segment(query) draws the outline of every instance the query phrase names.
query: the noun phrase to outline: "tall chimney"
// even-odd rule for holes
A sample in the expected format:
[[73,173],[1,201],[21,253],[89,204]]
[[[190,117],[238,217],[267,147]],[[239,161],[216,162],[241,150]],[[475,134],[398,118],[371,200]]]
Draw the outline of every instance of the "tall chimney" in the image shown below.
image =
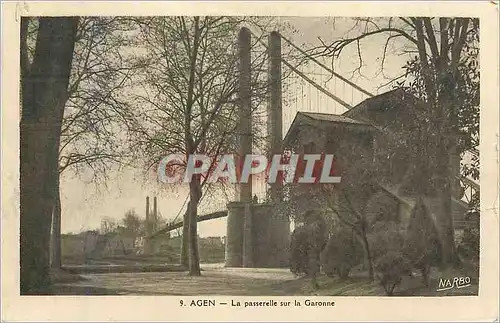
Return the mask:
[[[268,153],[272,156],[278,154],[282,154],[282,133],[283,129],[282,122],[282,83],[281,60],[281,38],[279,32],[273,31],[269,36],[268,42],[269,54],[268,82],[269,86],[269,99],[267,107],[268,111],[267,126],[269,142],[268,143]],[[270,196],[272,201],[282,201],[282,183],[277,181],[270,185]]]
[[150,229],[150,221],[151,223],[150,215],[149,196],[147,196],[146,199],[146,236],[147,236],[144,243],[144,254],[150,254],[151,252],[151,241],[150,241],[149,237],[152,233]]
[[[239,51],[239,98],[240,102],[239,111],[239,121],[240,143],[239,152],[240,158],[245,158],[245,156],[252,153],[251,112],[251,74],[250,70],[251,60],[251,35],[249,29],[243,27],[240,30],[238,39]],[[252,181],[250,177],[248,181],[249,182],[240,184],[240,202],[251,202],[252,198]]]
[[153,202],[153,217],[152,230],[153,232],[157,230],[156,226],[158,222],[158,217],[157,202],[157,198],[155,195]]
[[146,199],[146,227],[147,235],[149,236],[151,234],[150,229],[150,222],[151,224],[150,213],[149,196],[147,196]]

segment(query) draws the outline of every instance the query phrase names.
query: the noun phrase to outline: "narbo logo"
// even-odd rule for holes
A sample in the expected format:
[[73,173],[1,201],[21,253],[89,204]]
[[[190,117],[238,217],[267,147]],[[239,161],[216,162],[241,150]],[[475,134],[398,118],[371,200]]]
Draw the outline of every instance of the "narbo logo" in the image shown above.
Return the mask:
[[442,291],[449,290],[455,288],[459,289],[471,286],[471,281],[470,277],[466,276],[464,277],[453,277],[453,279],[445,279],[441,278],[440,277],[437,291]]

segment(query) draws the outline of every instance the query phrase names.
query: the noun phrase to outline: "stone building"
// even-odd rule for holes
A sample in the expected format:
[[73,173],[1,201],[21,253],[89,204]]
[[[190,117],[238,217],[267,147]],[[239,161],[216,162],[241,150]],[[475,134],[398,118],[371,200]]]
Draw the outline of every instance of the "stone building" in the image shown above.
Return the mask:
[[[419,103],[415,98],[401,90],[394,90],[368,99],[341,115],[318,113],[298,112],[284,139],[284,147],[296,154],[310,153],[321,154],[335,154],[334,167],[336,174],[342,177],[340,186],[355,186],[360,178],[373,178],[374,184],[369,187],[362,187],[353,202],[362,210],[373,200],[385,197],[396,216],[402,221],[408,221],[410,213],[416,201],[416,196],[412,191],[412,182],[408,179],[415,174],[415,160],[422,157],[415,151],[410,138],[406,136],[403,130],[412,129],[418,121],[413,113],[418,113]],[[310,208],[324,207],[325,197],[305,185],[293,185],[291,195],[298,214]],[[454,180],[453,185],[452,210],[455,229],[462,229],[465,224],[464,217],[468,209],[467,204],[461,200],[463,193],[459,180]],[[429,194],[424,200],[435,219],[440,207],[440,202],[432,193],[432,177],[426,178],[424,174],[416,174],[428,182],[425,188]],[[452,163],[452,170],[458,177],[460,166],[460,155],[450,156]],[[340,194],[333,194],[325,198],[341,198]]]

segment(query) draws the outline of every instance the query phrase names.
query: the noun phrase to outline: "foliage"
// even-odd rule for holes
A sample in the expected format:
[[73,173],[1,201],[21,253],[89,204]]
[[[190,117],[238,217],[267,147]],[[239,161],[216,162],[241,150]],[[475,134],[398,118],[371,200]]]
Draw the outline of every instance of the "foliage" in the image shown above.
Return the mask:
[[342,279],[347,279],[351,270],[354,266],[358,265],[363,261],[364,253],[363,246],[359,240],[359,238],[354,231],[344,226],[341,226],[333,232],[325,248],[322,253],[322,267],[324,272],[330,277],[336,274]]
[[463,235],[457,246],[458,252],[460,256],[471,261],[477,265],[479,260],[480,250],[480,219],[479,212],[469,212],[464,219],[472,223],[464,231]]
[[[134,120],[131,110],[125,99],[125,92],[130,86],[130,78],[136,69],[128,59],[127,48],[129,41],[130,26],[125,17],[79,17],[70,76],[67,92],[61,100],[64,110],[58,152],[58,176],[69,171],[96,184],[106,184],[106,180],[113,169],[127,163],[126,157],[130,156],[127,144],[127,129]],[[51,255],[52,266],[59,267],[61,263],[60,241],[61,217],[59,178],[57,183],[55,206],[53,216],[52,244]],[[25,43],[28,52],[27,61],[34,60],[34,49],[39,26],[39,18],[29,18]]]
[[395,200],[395,198],[388,193],[383,191],[381,191],[376,193],[369,199],[365,208],[365,215],[367,223],[368,228],[372,229],[372,228],[376,223],[381,221],[388,222],[392,221],[399,222],[399,212],[398,207],[399,201]]
[[432,266],[439,265],[441,260],[441,246],[437,230],[436,225],[422,199],[418,199],[411,213],[406,235],[405,248],[404,247],[405,253],[417,268],[422,268],[428,266]]
[[[144,107],[140,112],[140,125],[135,130],[138,135],[136,144],[145,149],[146,166],[153,166],[162,158],[169,154],[199,153],[214,157],[222,152],[227,153],[235,152],[237,148],[237,109],[238,74],[237,38],[241,20],[235,21],[226,17],[157,17],[141,19],[139,36],[144,52],[140,59],[144,68],[141,77],[142,89],[135,99],[137,104]],[[253,90],[261,92],[253,93],[254,109],[263,100],[262,91],[262,73],[256,72],[252,77]],[[257,72],[265,60],[260,54],[252,60],[252,66]]]
[[[457,109],[457,113],[458,129],[461,135],[459,145],[462,152],[479,145],[479,113],[480,93],[479,89],[480,81],[479,52],[479,28],[473,27],[468,33],[458,60],[456,78],[454,81],[456,85],[452,92]],[[412,94],[422,101],[426,101],[428,96],[426,92],[423,67],[419,57],[415,55],[404,67],[406,81],[400,82],[397,86]],[[432,75],[436,78],[434,82],[438,81],[439,73],[436,69],[436,65],[430,65]]]
[[375,264],[374,262],[375,269],[379,274],[380,282],[388,296],[392,296],[395,288],[402,282],[402,276],[412,276],[412,267],[410,262],[401,252],[397,252],[391,251],[376,259]]
[[400,224],[394,222],[390,222],[380,221],[372,226],[372,230],[368,236],[368,239],[372,252],[373,259],[376,259],[390,252],[396,253],[400,252],[405,240],[405,232],[403,228],[401,228]]
[[396,286],[400,284],[404,275],[411,275],[411,264],[403,252],[403,246],[405,239],[405,233],[403,228],[397,223],[393,221],[382,221],[374,223],[371,232],[368,237],[374,263],[374,268],[377,273],[377,276],[387,295],[392,295]]
[[296,228],[292,233],[290,247],[290,270],[297,275],[305,274],[313,278],[313,284],[315,284],[315,278],[320,270],[320,255],[327,242],[327,230],[326,223],[321,212],[315,210],[309,211],[304,215],[304,224]]
[[135,210],[131,209],[126,212],[121,222],[127,232],[132,234],[137,236],[140,232],[142,224],[142,222]]
[[133,74],[137,71],[137,67],[130,57],[130,36],[133,27],[122,17],[82,17],[74,53],[74,60],[64,118],[60,151],[60,173],[70,167],[75,173],[87,173],[86,177],[91,176],[90,181],[104,183],[113,167],[127,162],[126,157],[130,157],[127,140],[127,131],[134,122],[134,114],[128,100],[127,91],[131,90]]
[[[436,87],[436,91],[433,95],[437,97],[440,91],[447,91],[452,97],[452,103],[455,107],[450,113],[454,122],[452,126],[458,134],[458,151],[463,158],[464,154],[469,159],[461,162],[461,175],[479,181],[479,155],[475,150],[479,145],[479,120],[480,86],[479,45],[479,26],[475,21],[470,24],[456,63],[456,71],[451,70],[454,66],[450,65],[447,72],[454,76],[452,88]],[[404,67],[406,81],[400,82],[396,85],[425,102],[429,96],[425,80],[423,65],[419,56],[414,56]],[[440,73],[438,64],[428,64],[426,68],[431,69],[431,73],[435,78],[434,82],[439,82]],[[419,115],[420,120],[432,118],[432,110]],[[474,202],[479,203],[478,195],[473,195]]]
[[[457,259],[454,237],[451,205],[449,201],[454,193],[456,170],[449,155],[459,155],[466,149],[474,148],[478,138],[479,75],[477,54],[479,29],[479,19],[463,17],[391,17],[389,18],[354,18],[354,27],[346,35],[327,44],[323,42],[316,54],[336,59],[343,53],[345,48],[351,45],[357,46],[360,70],[363,64],[361,45],[366,39],[377,35],[385,37],[382,59],[382,73],[388,49],[397,39],[402,40],[399,50],[400,54],[419,53],[407,66],[415,78],[407,77],[410,91],[421,101],[414,114],[418,117],[415,124],[421,126],[406,132],[413,144],[408,146],[412,148],[415,166],[406,182],[417,189],[414,193],[418,195],[436,195],[440,201],[442,209],[437,219],[441,229],[443,260],[445,264],[455,264]],[[472,170],[465,168],[465,172],[475,172]],[[476,159],[473,164],[479,165]]]
[[308,270],[308,261],[306,245],[305,241],[307,240],[307,233],[302,227],[298,227],[294,229],[291,235],[290,246],[290,271],[296,275],[307,274]]
[[[131,34],[134,28],[125,17],[80,17],[78,26],[71,70],[70,82],[65,100],[64,117],[61,132],[61,141],[59,151],[59,168],[60,174],[69,168],[76,174],[87,174],[91,181],[101,183],[105,181],[112,167],[126,162],[124,157],[128,156],[126,131],[135,120],[126,92],[130,89],[132,76],[138,69],[130,57]],[[29,22],[27,42],[29,60],[33,58],[34,47],[38,28],[38,18],[31,18]]]
[[[241,133],[239,120],[250,117],[242,114],[238,108],[241,98],[239,92],[239,54],[238,37],[241,27],[258,22],[259,18],[206,16],[202,17],[154,17],[136,18],[138,27],[137,42],[139,54],[136,59],[143,68],[137,80],[141,87],[137,89],[134,101],[137,107],[138,122],[133,129],[135,133],[135,151],[143,153],[139,158],[145,169],[156,168],[160,160],[170,154],[179,154],[183,156],[201,154],[211,157],[213,162],[223,154],[234,154],[237,150]],[[267,82],[265,64],[267,60],[267,54],[257,37],[251,37],[250,77],[249,82],[251,109],[254,114],[252,130],[259,127],[258,109],[267,98]],[[189,239],[192,260],[196,263],[197,253],[196,221],[199,202],[208,189],[225,182],[221,180],[211,184],[206,175],[197,176],[189,183],[190,195],[182,234],[187,237],[188,223],[190,228]],[[184,170],[188,160],[184,160],[180,165],[168,165],[167,171],[174,168]],[[211,163],[208,174],[214,169],[216,163]],[[193,270],[193,274],[199,274],[199,268]],[[253,138],[259,137],[252,131]],[[183,263],[188,258],[183,256]]]
[[[229,153],[236,151],[238,119],[238,55],[237,36],[241,21],[233,21],[230,17],[205,17],[151,17],[136,19],[139,27],[138,44],[142,55],[137,58],[143,68],[139,81],[143,86],[134,98],[139,109],[138,114],[139,122],[133,130],[136,134],[136,151],[144,152],[141,158],[146,169],[156,166],[168,154],[179,154],[183,156],[202,154],[215,158],[220,156],[222,152]],[[196,221],[199,202],[203,194],[202,188],[208,181],[208,176],[197,176],[189,182],[190,194],[188,209],[184,219],[183,236],[189,238],[183,246],[183,263],[187,261],[186,244],[190,245],[190,274],[200,275],[196,225]],[[186,159],[181,164],[174,167],[184,170],[188,164]]]
[[[458,150],[462,156],[468,151],[479,146],[479,114],[480,92],[479,43],[479,27],[472,27],[468,33],[457,66],[457,71],[455,74],[455,88],[450,90],[453,95],[453,104],[456,105],[456,128],[459,135],[458,146]],[[397,87],[401,87],[407,92],[422,100],[426,100],[427,97],[423,72],[420,58],[417,56],[413,58],[404,66],[406,81],[398,83]],[[475,152],[466,155],[470,160],[461,163],[461,175],[465,177],[469,177],[477,181],[479,178],[479,154]],[[431,117],[428,112],[427,115],[421,114],[419,118],[421,120]],[[437,75],[437,71],[433,69],[432,74]],[[476,196],[472,197],[479,202]]]

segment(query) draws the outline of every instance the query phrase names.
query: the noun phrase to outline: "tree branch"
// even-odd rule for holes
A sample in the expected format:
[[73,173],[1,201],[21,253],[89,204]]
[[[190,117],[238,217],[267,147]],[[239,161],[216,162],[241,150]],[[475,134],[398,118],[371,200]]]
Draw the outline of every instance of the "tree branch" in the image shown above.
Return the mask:
[[434,29],[433,29],[431,20],[429,17],[425,17],[421,19],[423,19],[427,35],[428,43],[431,50],[433,61],[434,63],[438,61],[439,53],[435,36]]

